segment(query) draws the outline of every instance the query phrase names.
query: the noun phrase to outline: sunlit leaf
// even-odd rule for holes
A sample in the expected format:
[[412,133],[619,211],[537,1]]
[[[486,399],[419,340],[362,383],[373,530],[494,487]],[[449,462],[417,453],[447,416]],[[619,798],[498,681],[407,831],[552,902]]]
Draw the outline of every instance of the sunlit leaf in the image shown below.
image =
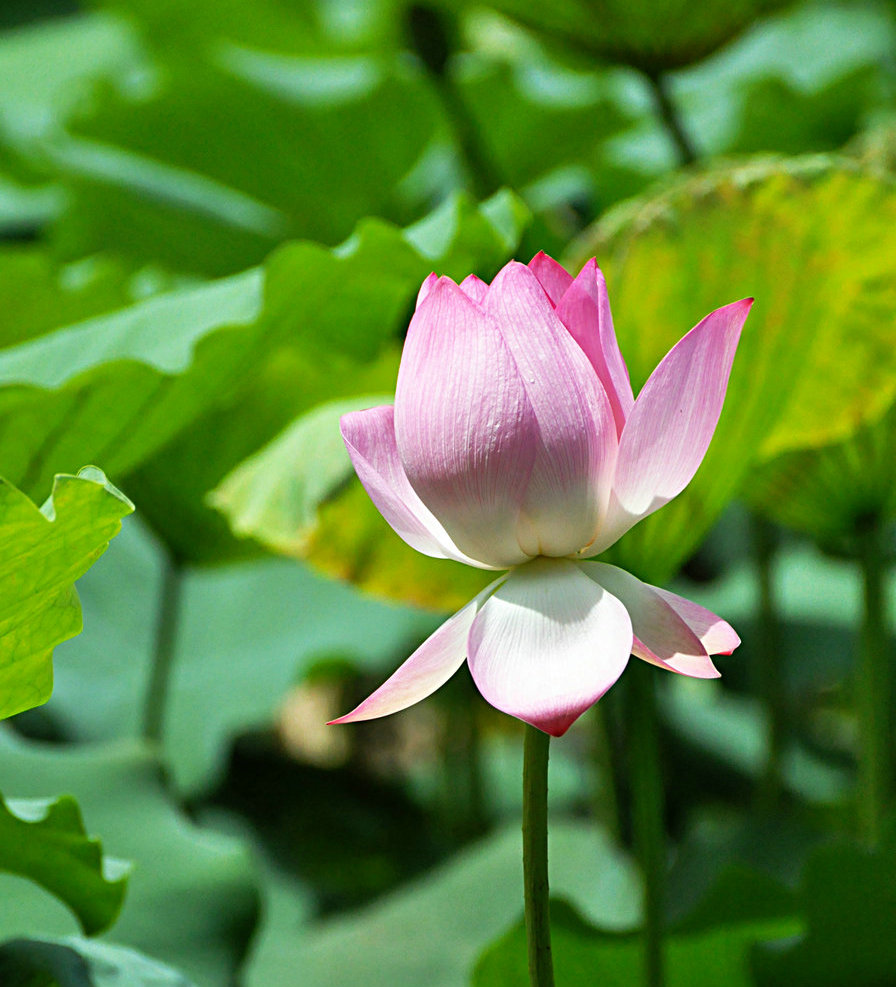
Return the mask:
[[709,310],[748,294],[756,298],[735,361],[722,416],[705,461],[687,490],[668,506],[634,528],[611,552],[611,558],[657,582],[667,578],[693,549],[728,501],[736,494],[756,462],[792,449],[824,445],[850,434],[859,422],[878,418],[896,394],[896,349],[893,345],[892,313],[896,308],[896,192],[890,180],[842,161],[813,158],[789,161],[760,161],[720,169],[678,182],[659,195],[617,208],[576,247],[572,268],[594,253],[607,274],[617,333],[637,391],[668,348]]
[[[102,833],[104,850],[133,863],[127,898],[112,934],[116,942],[142,951],[187,973],[201,987],[217,987],[230,981],[245,952],[257,915],[258,899],[253,865],[245,849],[233,840],[194,826],[172,803],[162,784],[158,759],[137,744],[61,748],[16,740],[11,733],[0,733],[0,771],[8,797],[35,798],[47,791],[65,790],[75,795],[90,829]],[[0,938],[69,935],[78,931],[72,917],[50,896],[16,878],[0,875]]]
[[128,948],[74,937],[55,939],[21,938],[0,945],[0,977],[7,987],[125,987],[194,987],[193,982],[172,968]]
[[99,841],[88,837],[76,800],[65,796],[56,799],[0,800],[0,870],[30,879],[66,903],[76,915],[84,932],[90,936],[103,931],[115,921],[123,903],[129,866],[123,862],[105,857]]
[[110,539],[121,529],[121,519],[134,509],[130,501],[110,484],[99,470],[89,466],[76,476],[57,475],[51,497],[41,509],[7,481],[0,479],[0,539],[3,545],[3,604],[0,610],[0,719],[45,702],[52,691],[52,648],[81,630],[81,610],[73,584],[105,550]]

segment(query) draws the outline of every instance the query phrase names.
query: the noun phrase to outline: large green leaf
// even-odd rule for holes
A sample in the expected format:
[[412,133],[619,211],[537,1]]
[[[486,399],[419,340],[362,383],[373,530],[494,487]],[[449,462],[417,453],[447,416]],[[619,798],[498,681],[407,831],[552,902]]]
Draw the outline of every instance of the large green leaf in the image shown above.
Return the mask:
[[[46,791],[66,790],[77,798],[90,828],[101,832],[107,852],[134,862],[127,898],[112,935],[115,941],[135,948],[185,971],[201,987],[215,987],[230,982],[245,953],[257,916],[258,898],[253,865],[246,851],[234,841],[194,826],[171,802],[161,781],[159,761],[137,744],[62,748],[19,741],[9,732],[0,732],[0,779],[8,796],[36,798]],[[67,935],[77,932],[73,918],[49,895],[17,878],[0,875],[0,938]]]
[[[402,230],[377,220],[363,221],[347,244],[334,250],[310,243],[291,244],[274,253],[265,266],[264,308],[260,316],[272,345],[236,388],[128,481],[139,494],[141,510],[179,555],[193,561],[231,555],[240,548],[227,538],[227,524],[203,503],[206,495],[238,463],[258,450],[298,415],[323,402],[358,394],[392,391],[409,309],[423,279],[433,268],[461,279],[473,269],[490,278],[515,248],[528,219],[528,211],[513,194],[502,192],[477,207],[462,196],[449,201],[421,222]],[[247,544],[242,552],[258,551]]]
[[0,252],[0,296],[5,301],[0,317],[0,346],[5,348],[42,335],[64,325],[77,323],[105,311],[124,307],[134,300],[131,293],[131,273],[118,262],[108,257],[91,257],[69,265],[61,266],[50,258],[45,249],[19,245],[5,245]]
[[415,67],[396,58],[287,56],[221,44],[208,55],[165,64],[151,93],[129,96],[110,91],[71,133],[45,146],[50,172],[70,190],[70,205],[56,228],[56,242],[66,257],[109,248],[132,257],[208,275],[222,275],[259,262],[280,242],[299,237],[335,244],[348,235],[360,217],[373,214],[404,222],[426,212],[426,200],[403,201],[401,183],[426,149],[441,121],[438,106]]
[[55,799],[34,799],[5,802],[0,796],[0,871],[20,875],[37,883],[66,903],[76,915],[84,932],[89,935],[101,933],[115,921],[123,904],[129,864],[104,856],[99,840],[87,837],[79,807],[74,799],[66,796]]
[[789,0],[740,0],[702,4],[697,10],[686,0],[666,0],[662,3],[654,3],[649,0],[554,0],[536,5],[520,0],[490,0],[490,5],[544,36],[574,50],[636,67],[653,74],[691,64],[698,61],[737,35],[764,13],[786,5]]
[[46,20],[0,36],[0,161],[13,165],[28,178],[36,177],[34,168],[13,152],[32,148],[48,135],[57,131],[72,115],[98,80],[109,79],[125,85],[128,76],[144,63],[133,29],[119,18],[98,14]]
[[[303,936],[266,937],[247,974],[247,987],[261,987],[290,982],[300,970],[303,987],[351,987],[360,983],[368,987],[456,987],[467,982],[472,963],[485,945],[522,911],[522,872],[519,830],[504,830],[462,853],[427,878],[361,911],[306,926]],[[582,908],[591,919],[616,929],[630,928],[638,921],[638,883],[630,861],[597,828],[555,820],[550,830],[552,885]]]
[[0,977],[6,987],[194,987],[193,982],[175,970],[131,949],[74,937],[56,939],[17,939],[0,945]]
[[[293,244],[273,256],[266,265],[226,279],[166,291],[113,312],[50,331],[41,287],[66,272],[46,272],[45,265],[13,263],[9,274],[25,273],[35,303],[21,308],[30,339],[10,327],[5,333],[19,342],[0,351],[0,444],[4,451],[4,474],[30,494],[46,485],[54,473],[97,458],[117,477],[131,470],[214,404],[229,426],[221,435],[209,436],[201,424],[194,438],[203,449],[192,469],[178,461],[152,469],[153,478],[167,471],[172,500],[192,501],[192,511],[201,511],[201,498],[229,467],[261,445],[296,413],[333,389],[351,391],[351,380],[339,381],[349,371],[377,376],[376,360],[388,349],[405,306],[432,265],[441,261],[456,269],[479,265],[487,271],[497,267],[514,245],[524,220],[517,201],[505,194],[478,209],[462,199],[448,203],[424,224],[404,231],[374,220],[361,225],[354,240],[335,250],[308,243]],[[97,276],[95,291],[86,291],[82,306],[93,311],[112,293]],[[198,484],[177,492],[180,482],[191,484],[201,463],[205,471]],[[253,413],[248,415],[247,387],[255,387]],[[71,279],[93,277],[89,270],[72,272]],[[73,305],[63,300],[59,307],[62,318]],[[220,473],[213,472],[219,456],[225,457]]]
[[110,484],[99,470],[88,466],[76,476],[57,475],[51,497],[41,509],[11,484],[0,478],[0,537],[4,546],[3,583],[5,590],[0,624],[0,719],[45,702],[52,691],[52,648],[81,630],[81,610],[73,584],[105,550],[110,539],[120,530],[122,518],[134,509],[130,501]]
[[749,479],[746,494],[752,506],[761,513],[788,527],[804,532],[831,548],[843,551],[856,551],[853,539],[862,525],[872,521],[883,522],[896,518],[896,403],[879,420],[862,427],[852,437],[829,446],[786,452],[759,466]]
[[[187,568],[181,576],[181,602],[163,730],[162,755],[176,789],[193,797],[212,788],[222,778],[233,738],[243,732],[270,729],[290,688],[302,682],[317,663],[334,659],[370,672],[398,664],[438,622],[430,613],[389,605],[359,594],[352,587],[319,577],[303,565],[284,559],[268,559],[214,567]],[[52,700],[41,712],[67,737],[92,741],[139,735],[153,655],[164,550],[134,522],[79,586],[87,626],[83,635],[65,645],[57,660],[56,688]]]
[[842,161],[812,158],[788,162],[763,160],[724,168],[676,182],[661,194],[617,208],[577,245],[572,266],[595,253],[607,274],[617,333],[636,391],[670,346],[709,310],[748,294],[756,297],[735,362],[722,416],[704,463],[687,490],[670,505],[637,526],[611,552],[609,557],[657,582],[666,579],[695,546],[758,461],[792,449],[823,445],[850,434],[859,422],[878,417],[896,395],[896,349],[892,344],[891,314],[896,305],[896,189],[888,179]]

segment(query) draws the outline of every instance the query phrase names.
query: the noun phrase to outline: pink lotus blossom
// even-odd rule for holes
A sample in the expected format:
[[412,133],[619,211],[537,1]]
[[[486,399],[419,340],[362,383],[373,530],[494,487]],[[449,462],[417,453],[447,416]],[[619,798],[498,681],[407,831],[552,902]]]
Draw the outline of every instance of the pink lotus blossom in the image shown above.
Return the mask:
[[422,285],[402,356],[394,404],[345,415],[340,428],[356,472],[378,509],[400,537],[419,552],[489,570],[507,570],[431,635],[377,691],[335,724],[368,719],[402,710],[436,691],[466,660],[480,693],[495,707],[557,737],[606,692],[622,673],[631,654],[662,668],[703,679],[719,675],[709,655],[732,652],[740,640],[728,623],[697,604],[645,583],[620,568],[587,559],[604,551],[634,524],[672,499],[688,484],[703,459],[720,415],[734,354],[752,298],[713,311],[668,351],[635,400],[614,332],[604,278],[593,259],[574,278],[543,252],[528,264],[509,262],[489,285],[472,275],[459,284],[432,273]]

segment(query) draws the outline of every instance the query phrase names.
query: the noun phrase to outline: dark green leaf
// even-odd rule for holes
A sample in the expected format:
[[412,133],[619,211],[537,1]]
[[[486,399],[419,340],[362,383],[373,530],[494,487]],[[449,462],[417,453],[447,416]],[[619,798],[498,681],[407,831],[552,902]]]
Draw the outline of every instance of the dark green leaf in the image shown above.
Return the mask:
[[41,939],[17,939],[0,945],[0,979],[5,987],[194,987],[193,982],[175,970],[133,950],[124,947],[72,937],[53,940]]
[[[137,744],[60,749],[14,739],[13,734],[0,732],[0,773],[8,795],[23,798],[39,797],[43,792],[66,790],[76,797],[90,828],[102,833],[105,850],[134,863],[127,898],[114,931],[114,939],[182,969],[202,987],[220,987],[231,980],[244,955],[257,917],[258,899],[254,868],[247,852],[234,841],[194,826],[171,802],[161,782],[159,761]],[[53,898],[15,878],[0,875],[0,938],[67,935],[76,931],[73,920]]]
[[123,902],[129,865],[104,856],[99,841],[88,837],[75,799],[66,796],[55,799],[31,799],[6,802],[0,796],[0,870],[27,878],[39,884],[65,902],[77,916],[84,933],[93,935],[103,931],[115,921]]
[[808,925],[807,933],[796,940],[768,943],[753,953],[755,980],[762,987],[835,987],[846,984],[862,987],[881,987],[896,980],[896,940],[892,935],[896,914],[896,851],[891,843],[873,852],[843,843],[820,848],[811,857],[804,871],[801,898]]

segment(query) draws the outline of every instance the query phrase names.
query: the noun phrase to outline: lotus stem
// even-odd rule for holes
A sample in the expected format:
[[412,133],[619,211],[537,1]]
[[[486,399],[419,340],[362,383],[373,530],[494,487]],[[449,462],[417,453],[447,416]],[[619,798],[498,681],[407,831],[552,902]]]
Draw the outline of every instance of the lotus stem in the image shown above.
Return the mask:
[[669,94],[667,77],[662,73],[646,73],[646,77],[650,85],[653,95],[656,108],[663,125],[676,148],[680,164],[685,165],[693,164],[697,159],[697,153],[691,140],[684,127],[676,107]]
[[766,738],[766,760],[756,795],[757,806],[762,813],[772,813],[778,805],[782,790],[781,762],[786,725],[785,690],[781,666],[781,647],[780,626],[774,580],[774,563],[777,547],[777,533],[775,527],[765,519],[755,516],[752,519],[752,541],[759,594],[757,640],[758,657],[755,666],[756,692],[762,704],[767,719]]
[[641,868],[644,893],[644,983],[649,987],[663,987],[665,980],[663,947],[666,879],[666,859],[663,785],[660,766],[658,721],[654,683],[655,670],[641,662],[633,662],[627,672],[629,707],[627,721],[630,731],[631,780],[632,786],[632,819],[635,848]]
[[530,982],[533,987],[553,987],[554,981],[551,941],[548,868],[547,790],[548,779],[549,735],[526,723],[525,730],[523,780],[523,853],[525,916]]
[[159,745],[162,739],[165,712],[175,651],[177,631],[180,616],[182,596],[183,567],[181,561],[167,555],[164,567],[158,612],[152,665],[145,699],[142,735],[146,740]]
[[889,799],[893,767],[890,736],[890,707],[892,699],[892,660],[890,655],[885,593],[885,563],[882,526],[875,517],[862,525],[858,535],[858,541],[863,582],[864,608],[860,644],[860,659],[858,701],[860,740],[858,771],[858,801],[860,834],[867,845],[873,847],[878,844]]

